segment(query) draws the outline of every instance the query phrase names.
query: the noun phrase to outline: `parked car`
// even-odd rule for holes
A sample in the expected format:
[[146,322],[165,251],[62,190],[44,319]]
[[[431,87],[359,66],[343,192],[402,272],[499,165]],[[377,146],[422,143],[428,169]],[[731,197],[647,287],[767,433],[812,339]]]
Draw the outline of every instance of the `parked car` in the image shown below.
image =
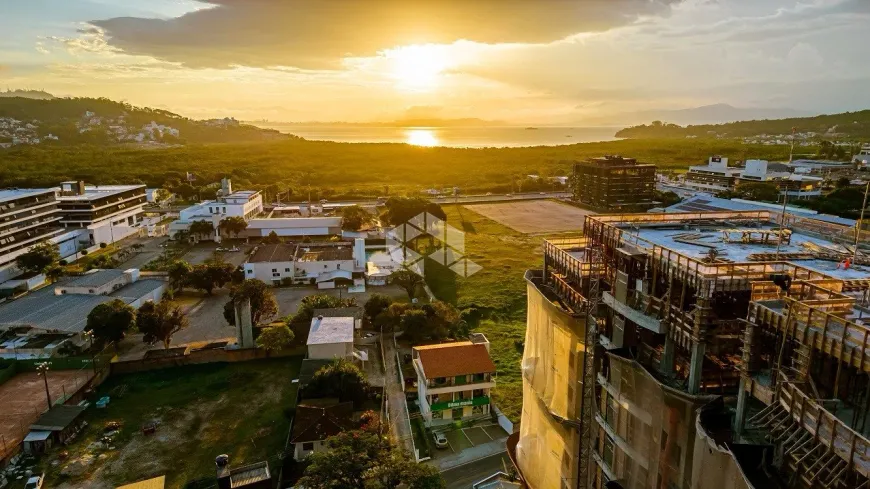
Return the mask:
[[446,437],[443,433],[437,432],[432,434],[433,436],[436,448],[443,449],[448,447],[448,442]]
[[31,476],[25,484],[24,489],[42,489],[44,480],[44,472],[43,474]]
[[234,246],[228,250],[231,252],[238,252],[241,250],[238,247]]
[[217,251],[221,252],[226,251],[228,250],[222,247],[217,247],[216,250]]

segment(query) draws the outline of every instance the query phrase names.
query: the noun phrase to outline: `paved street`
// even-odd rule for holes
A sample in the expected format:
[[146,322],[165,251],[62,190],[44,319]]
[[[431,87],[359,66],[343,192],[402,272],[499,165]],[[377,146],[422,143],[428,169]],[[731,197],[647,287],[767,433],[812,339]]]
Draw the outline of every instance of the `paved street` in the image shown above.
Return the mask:
[[504,471],[505,467],[510,467],[511,463],[506,452],[493,455],[459,466],[440,472],[445,481],[447,489],[466,489],[471,488],[474,483],[478,482],[495,473],[500,471]]
[[133,254],[131,258],[120,264],[119,267],[124,269],[135,268],[141,269],[144,265],[160,255],[164,249],[159,245],[168,241],[168,238],[162,237],[160,238],[132,238],[124,241],[120,244],[125,247],[138,243],[144,246],[142,250]]
[[409,420],[409,416],[404,392],[400,383],[394,345],[392,339],[385,334],[384,345],[386,366],[385,371],[386,392],[389,408],[391,431],[397,443],[410,453],[414,452],[412,436]]

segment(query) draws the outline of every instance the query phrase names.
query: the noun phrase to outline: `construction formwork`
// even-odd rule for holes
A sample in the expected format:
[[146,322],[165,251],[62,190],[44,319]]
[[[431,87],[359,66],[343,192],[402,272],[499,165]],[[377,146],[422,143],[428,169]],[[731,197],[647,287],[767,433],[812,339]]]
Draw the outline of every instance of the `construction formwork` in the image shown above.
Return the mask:
[[[599,389],[593,407],[578,398],[578,457],[584,457],[583,413],[592,410],[595,472],[585,486],[579,473],[576,487],[599,487],[607,480],[629,481],[628,487],[718,488],[769,487],[867,487],[867,417],[870,394],[868,331],[862,320],[867,303],[870,278],[841,273],[837,276],[793,261],[818,257],[779,250],[791,242],[794,230],[842,244],[834,259],[854,250],[855,229],[767,211],[604,215],[586,217],[584,238],[544,241],[544,270],[537,279],[561,311],[584,317],[599,337],[583,345],[593,354]],[[776,249],[748,254],[743,261],[693,255],[644,237],[647,229],[711,228],[720,231],[722,242],[735,246],[754,245]],[[651,440],[664,440],[658,433],[645,438],[634,429],[657,430],[675,434],[667,438],[670,466],[650,460]],[[697,409],[712,398],[730,400],[713,419],[721,419],[708,434]],[[699,476],[697,456],[722,464],[728,477],[711,482]],[[746,467],[749,459],[769,467],[775,478],[765,479]],[[664,394],[660,396],[645,388],[640,396],[634,386],[642,378]],[[526,335],[538,336],[545,319],[537,318],[538,327]],[[674,414],[674,399],[679,399],[684,407]],[[627,413],[611,420],[607,410]],[[578,375],[579,382],[588,383],[587,375]],[[549,409],[549,421],[560,419]],[[555,486],[530,484],[534,488]]]

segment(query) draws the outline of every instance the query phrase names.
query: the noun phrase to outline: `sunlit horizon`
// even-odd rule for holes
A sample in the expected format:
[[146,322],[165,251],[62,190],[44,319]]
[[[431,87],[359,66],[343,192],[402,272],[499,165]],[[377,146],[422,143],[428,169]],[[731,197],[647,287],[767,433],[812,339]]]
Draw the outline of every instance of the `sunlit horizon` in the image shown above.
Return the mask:
[[416,146],[429,147],[440,146],[440,142],[435,131],[432,129],[411,129],[405,131],[407,145],[408,144]]

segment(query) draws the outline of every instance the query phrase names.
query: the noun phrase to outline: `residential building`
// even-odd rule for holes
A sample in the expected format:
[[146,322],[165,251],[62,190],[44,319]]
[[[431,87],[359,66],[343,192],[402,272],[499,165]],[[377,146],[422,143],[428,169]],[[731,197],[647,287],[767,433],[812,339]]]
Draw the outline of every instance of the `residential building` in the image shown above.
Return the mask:
[[61,216],[53,189],[11,189],[9,190],[0,190],[0,283],[10,279],[21,273],[15,265],[16,259],[35,245],[64,234],[64,230],[60,224]]
[[340,403],[337,399],[312,399],[300,402],[296,407],[289,443],[293,446],[293,458],[298,462],[304,461],[311,454],[327,450],[326,440],[347,430],[353,429],[352,417],[353,413],[353,402]]
[[[523,357],[523,406],[520,430],[508,439],[508,451],[526,485],[533,489],[602,487],[610,480],[632,489],[870,488],[870,449],[867,396],[870,385],[870,329],[865,323],[870,277],[870,261],[861,252],[854,258],[847,247],[856,240],[852,227],[764,210],[586,216],[583,237],[545,240],[543,269],[527,271],[528,311]],[[861,248],[870,247],[870,237],[863,238]]]
[[357,270],[353,248],[347,243],[331,243],[318,245],[298,244],[282,244],[262,245],[258,246],[244,265],[245,277],[249,279],[257,279],[271,285],[294,284],[316,284],[321,288],[334,288],[337,280],[353,284],[355,272],[361,277],[364,269]]
[[353,359],[354,351],[353,345],[354,341],[355,321],[354,317],[325,317],[321,315],[312,318],[307,344],[307,359]]
[[477,333],[468,341],[414,347],[412,351],[412,360],[417,376],[417,389],[420,412],[427,426],[433,426],[488,416],[490,412],[490,391],[496,386],[494,377],[496,370],[489,353],[489,342],[483,334]]
[[81,181],[61,182],[57,198],[62,218],[59,223],[69,231],[82,230],[79,240],[84,248],[94,247],[104,243],[109,244],[141,232],[140,223],[144,206],[146,202],[145,185],[120,185],[90,186]]
[[653,206],[656,166],[649,164],[639,164],[636,159],[619,156],[608,155],[603,157],[594,158],[574,164],[573,186],[574,200],[583,204],[605,211],[643,211]]

